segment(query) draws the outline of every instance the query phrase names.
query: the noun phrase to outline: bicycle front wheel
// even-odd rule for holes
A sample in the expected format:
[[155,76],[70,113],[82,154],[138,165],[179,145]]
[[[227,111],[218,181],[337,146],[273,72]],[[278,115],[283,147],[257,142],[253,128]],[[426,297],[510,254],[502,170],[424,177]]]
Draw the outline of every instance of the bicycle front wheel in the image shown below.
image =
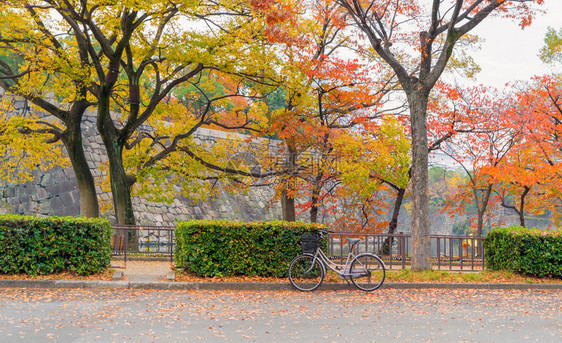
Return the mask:
[[292,286],[301,291],[312,291],[318,288],[321,284],[325,276],[325,271],[324,267],[319,260],[315,259],[313,255],[304,254],[296,257],[290,262],[288,273],[289,279]]
[[382,286],[385,278],[385,268],[384,264],[380,258],[373,254],[369,253],[364,253],[359,255],[352,261],[351,268],[351,279],[354,285],[361,290],[369,292],[377,289]]

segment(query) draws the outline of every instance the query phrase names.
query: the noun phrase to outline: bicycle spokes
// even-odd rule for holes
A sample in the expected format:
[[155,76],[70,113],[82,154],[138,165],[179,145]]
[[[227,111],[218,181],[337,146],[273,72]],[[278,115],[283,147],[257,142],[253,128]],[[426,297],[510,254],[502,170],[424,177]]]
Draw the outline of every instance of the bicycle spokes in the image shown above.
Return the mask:
[[356,257],[352,263],[351,268],[352,271],[351,275],[351,279],[355,286],[364,291],[372,291],[380,287],[384,281],[385,275],[385,270],[384,265],[380,259],[374,254],[365,253]]
[[310,291],[315,289],[320,286],[324,278],[325,272],[323,267],[320,262],[310,255],[300,255],[292,261],[289,267],[289,280],[294,287],[302,291]]

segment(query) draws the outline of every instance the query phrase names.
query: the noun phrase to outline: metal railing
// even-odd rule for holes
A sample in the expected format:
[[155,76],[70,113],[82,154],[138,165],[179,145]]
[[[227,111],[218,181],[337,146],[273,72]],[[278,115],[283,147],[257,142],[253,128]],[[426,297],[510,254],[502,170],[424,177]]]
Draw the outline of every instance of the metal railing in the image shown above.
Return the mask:
[[127,259],[133,256],[165,257],[169,257],[171,264],[173,261],[173,254],[175,243],[175,238],[174,233],[175,227],[153,226],[113,226],[114,233],[112,239],[113,257],[117,257],[122,256],[126,267]]
[[[387,234],[379,234],[348,232],[337,232],[328,235],[328,249],[327,254],[330,259],[343,263],[350,248],[346,238],[359,238],[363,240],[358,244],[355,253],[368,252],[373,252],[381,257],[389,269],[405,269],[410,266],[411,258],[411,234],[407,233]],[[114,258],[122,256],[126,266],[127,259],[133,256],[166,257],[173,263],[173,255],[175,243],[174,227],[140,226],[113,226],[114,232],[112,242]],[[443,235],[430,235],[433,268],[453,270],[484,270],[484,260],[483,237],[471,236]]]
[[[356,253],[367,252],[373,252],[381,257],[389,269],[405,269],[410,265],[412,248],[411,243],[411,234],[407,233],[389,234],[376,234],[349,232],[335,233],[328,235],[328,256],[332,259],[342,262],[350,248],[346,238],[362,238],[356,249]],[[484,270],[484,260],[483,237],[450,235],[430,235],[431,247],[432,268],[454,270]]]

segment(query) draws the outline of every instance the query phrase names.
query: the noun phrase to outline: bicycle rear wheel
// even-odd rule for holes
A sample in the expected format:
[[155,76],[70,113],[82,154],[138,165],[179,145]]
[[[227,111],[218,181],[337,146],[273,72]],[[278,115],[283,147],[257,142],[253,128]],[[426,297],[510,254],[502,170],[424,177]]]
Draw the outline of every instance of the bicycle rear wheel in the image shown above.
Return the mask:
[[369,253],[364,253],[359,255],[352,261],[351,268],[351,280],[356,287],[364,291],[373,291],[382,286],[385,278],[385,269],[384,264],[380,258],[373,254]]
[[296,256],[290,263],[288,273],[289,279],[292,286],[301,291],[312,291],[318,288],[321,284],[325,276],[325,271],[324,267],[319,260],[315,259],[313,255],[307,254]]

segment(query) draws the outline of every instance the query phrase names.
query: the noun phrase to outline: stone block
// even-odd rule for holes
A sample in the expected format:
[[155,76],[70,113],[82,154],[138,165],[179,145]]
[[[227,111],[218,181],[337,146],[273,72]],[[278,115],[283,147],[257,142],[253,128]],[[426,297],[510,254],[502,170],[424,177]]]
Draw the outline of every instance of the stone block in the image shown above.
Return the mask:
[[8,187],[4,189],[3,193],[3,197],[6,198],[14,197],[15,195],[15,187]]
[[21,190],[19,191],[21,196],[25,196],[29,197],[34,193],[35,189],[36,188],[32,185],[27,185],[27,184],[19,189]]
[[57,190],[57,192],[49,194],[53,195],[66,193],[70,193],[78,195],[78,187],[76,183],[76,182],[65,181],[60,183],[56,184]]
[[69,179],[68,178],[65,174],[62,168],[58,168],[53,171],[52,176],[54,180],[54,183],[59,183]]
[[52,175],[48,173],[42,175],[39,184],[40,185],[43,187],[45,187],[50,186],[53,182]]
[[74,206],[65,206],[62,211],[61,215],[64,216],[69,216],[74,217],[80,215],[80,211],[79,204],[74,204]]
[[62,209],[64,205],[63,204],[62,200],[59,195],[55,196],[50,199],[52,208],[55,209]]
[[25,203],[21,204],[21,206],[26,214],[31,214],[33,211],[34,206],[35,208],[36,203],[30,200],[31,201],[29,201]]
[[20,204],[12,204],[10,209],[10,213],[17,214],[21,207],[22,211],[23,209]]
[[47,201],[42,202],[39,207],[39,211],[38,212],[43,215],[47,215],[51,214],[53,209],[52,208],[50,205],[50,203],[47,199]]
[[36,190],[35,196],[38,201],[41,201],[46,199],[49,197],[49,193],[43,188],[41,187],[37,187]]
[[9,209],[9,205],[4,203],[0,202],[0,215],[7,214],[9,214],[10,213]]
[[80,194],[77,188],[75,187],[70,193],[71,196],[73,201],[74,202],[76,203],[80,201]]
[[70,193],[65,193],[60,195],[60,200],[61,198],[62,203],[65,207],[72,206],[74,205],[74,201]]
[[20,195],[18,198],[19,203],[23,204],[32,201],[31,196],[27,195]]
[[74,181],[76,177],[73,169],[71,168],[65,168],[67,169],[63,169],[63,171],[65,175],[68,179],[73,179]]

